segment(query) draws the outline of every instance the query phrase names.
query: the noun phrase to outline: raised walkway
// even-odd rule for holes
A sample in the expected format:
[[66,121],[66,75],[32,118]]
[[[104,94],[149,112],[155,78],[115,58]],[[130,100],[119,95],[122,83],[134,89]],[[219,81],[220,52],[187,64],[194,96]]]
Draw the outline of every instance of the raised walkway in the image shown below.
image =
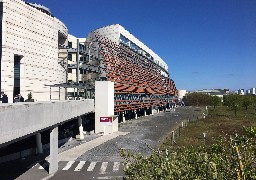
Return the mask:
[[49,169],[49,173],[54,174],[58,169],[58,125],[63,123],[74,118],[78,118],[80,134],[81,139],[83,134],[82,120],[81,116],[94,111],[94,99],[84,99],[86,100],[68,101],[46,102],[27,103],[1,104],[0,107],[0,147],[8,144],[28,136],[36,135],[37,152],[42,153],[43,149],[42,148],[41,136],[40,131],[43,131],[50,128],[50,146]]
[[0,104],[0,148],[4,143],[11,142],[17,140],[22,137],[33,134],[41,130],[44,130],[51,127],[57,126],[57,125],[69,120],[94,111],[94,99],[85,99],[87,100],[71,101],[67,101],[45,102],[35,102],[31,103],[27,102],[21,103],[14,103]]

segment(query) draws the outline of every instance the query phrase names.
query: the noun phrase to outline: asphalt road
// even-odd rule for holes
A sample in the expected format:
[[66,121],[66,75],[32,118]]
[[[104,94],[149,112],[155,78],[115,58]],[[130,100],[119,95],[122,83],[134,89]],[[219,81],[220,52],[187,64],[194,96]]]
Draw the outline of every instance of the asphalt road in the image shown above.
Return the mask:
[[[121,179],[124,175],[123,170],[122,159],[119,154],[119,149],[122,148],[136,152],[140,152],[144,155],[150,155],[150,150],[146,144],[147,144],[152,148],[157,148],[158,146],[172,130],[180,126],[182,121],[193,120],[197,119],[197,117],[203,113],[201,110],[190,107],[182,107],[180,108],[176,108],[176,111],[162,112],[153,116],[141,117],[136,120],[130,120],[123,124],[120,124],[119,131],[124,132],[130,132],[126,135],[121,135],[98,146],[88,151],[74,161],[59,161],[59,170],[54,176],[49,177],[47,172],[48,168],[48,163],[44,160],[47,155],[34,156],[21,160],[12,161],[7,163],[0,164],[0,179],[34,179],[32,180],[39,179],[48,178],[56,180],[71,179],[114,179]],[[60,152],[78,145],[77,140],[73,140],[61,148],[60,147]],[[89,140],[97,137],[97,135],[86,135]]]

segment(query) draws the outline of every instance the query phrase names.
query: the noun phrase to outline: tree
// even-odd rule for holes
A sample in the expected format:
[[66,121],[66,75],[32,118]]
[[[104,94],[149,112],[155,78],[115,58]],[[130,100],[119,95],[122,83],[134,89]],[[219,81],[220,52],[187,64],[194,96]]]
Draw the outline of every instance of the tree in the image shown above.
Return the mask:
[[29,102],[34,102],[34,99],[32,97],[32,93],[30,91],[27,95],[28,98],[24,101]]
[[184,100],[185,102],[185,104],[187,104],[191,106],[205,106],[210,105],[210,95],[201,93],[191,93],[189,94],[188,94]]
[[27,96],[29,101],[30,100],[32,99],[32,93],[30,91]]
[[245,107],[246,111],[248,108],[248,106],[252,105],[253,101],[252,103],[252,99],[250,95],[247,95],[243,97],[242,100],[242,106]]
[[215,107],[213,108],[215,109],[216,105],[217,106],[221,104],[221,98],[217,96],[211,96],[210,100],[210,104]]
[[225,105],[231,108],[231,110],[234,110],[236,116],[237,112],[237,110],[238,110],[241,103],[241,96],[236,94],[230,94],[232,95],[228,95],[224,96],[224,105]]

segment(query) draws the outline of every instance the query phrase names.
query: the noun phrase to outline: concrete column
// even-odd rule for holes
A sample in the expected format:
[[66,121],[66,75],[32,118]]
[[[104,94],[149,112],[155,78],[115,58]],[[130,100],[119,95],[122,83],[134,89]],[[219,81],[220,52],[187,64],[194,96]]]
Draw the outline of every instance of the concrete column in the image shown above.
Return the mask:
[[57,172],[58,168],[58,127],[53,128],[50,132],[50,150],[49,167],[49,174],[53,174]]
[[159,113],[159,106],[157,109],[157,113]]
[[135,115],[135,119],[138,119],[137,110],[134,110]]
[[100,133],[104,131],[104,127],[100,121],[100,117],[106,117],[114,115],[114,82],[108,81],[95,81],[95,133]]
[[122,112],[122,122],[125,123],[125,114],[126,113]]
[[38,154],[42,154],[43,152],[42,144],[41,139],[41,134],[39,131],[36,135],[36,139],[37,151],[36,149],[37,153]]
[[150,114],[153,115],[153,107],[151,105],[150,112],[151,110]]
[[79,139],[82,140],[84,139],[83,128],[82,119],[80,115],[78,118],[79,134]]
[[147,116],[147,112],[145,108],[144,111],[144,116]]

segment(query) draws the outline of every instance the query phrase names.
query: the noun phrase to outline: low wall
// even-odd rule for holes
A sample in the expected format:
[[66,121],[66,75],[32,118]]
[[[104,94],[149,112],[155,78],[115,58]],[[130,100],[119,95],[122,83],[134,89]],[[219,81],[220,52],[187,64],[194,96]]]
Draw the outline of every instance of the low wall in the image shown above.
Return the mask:
[[32,134],[39,131],[61,123],[73,118],[86,114],[90,112],[94,112],[94,99],[85,99],[87,100],[69,101],[42,102],[31,103],[27,102],[23,103],[5,104],[0,104],[0,145],[14,140],[27,135]]

